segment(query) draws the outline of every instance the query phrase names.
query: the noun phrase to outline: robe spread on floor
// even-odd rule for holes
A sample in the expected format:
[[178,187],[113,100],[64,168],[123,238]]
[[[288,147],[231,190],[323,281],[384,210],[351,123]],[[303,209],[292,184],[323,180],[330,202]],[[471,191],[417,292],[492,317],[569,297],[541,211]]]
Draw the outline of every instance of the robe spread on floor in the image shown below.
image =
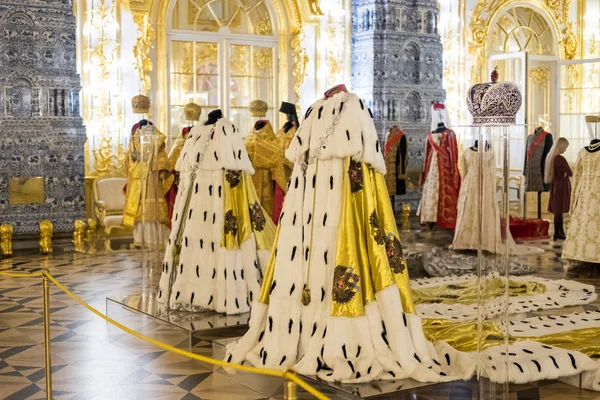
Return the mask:
[[[301,374],[315,375],[326,381],[361,382],[374,380],[412,378],[427,383],[471,378],[475,370],[477,354],[462,343],[441,341],[460,337],[460,324],[467,324],[468,341],[473,339],[472,305],[456,306],[467,318],[457,314],[455,319],[430,319],[422,321],[415,310],[405,262],[383,176],[385,168],[379,143],[368,108],[353,94],[340,92],[328,99],[319,100],[310,108],[286,156],[295,163],[272,253],[265,274],[260,296],[253,305],[248,332],[238,341],[227,345],[227,361],[283,370],[291,368]],[[508,356],[504,345],[486,348],[483,374],[494,381],[528,382],[551,378],[571,379],[581,373],[591,388],[598,366],[585,352],[546,344],[535,340],[534,327],[520,332],[511,329],[510,334],[522,338],[510,345]],[[521,300],[516,299],[510,310],[527,310],[532,300],[541,309],[592,302],[596,296],[586,285],[514,277],[513,280],[526,280]],[[435,301],[432,306],[423,303],[416,309],[437,315]],[[415,299],[421,303],[429,295],[421,284]],[[499,308],[490,303],[489,316],[497,314]],[[454,307],[442,303],[445,313],[452,313]],[[490,322],[489,328],[492,333],[501,328]]]

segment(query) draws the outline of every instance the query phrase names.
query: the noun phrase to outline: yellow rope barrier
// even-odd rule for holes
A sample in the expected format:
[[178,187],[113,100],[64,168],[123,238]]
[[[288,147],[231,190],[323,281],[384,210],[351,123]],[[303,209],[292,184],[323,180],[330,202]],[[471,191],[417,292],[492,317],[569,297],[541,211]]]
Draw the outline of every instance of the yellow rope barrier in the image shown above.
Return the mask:
[[284,372],[272,369],[266,369],[240,365],[219,360],[185,351],[150,338],[127,327],[100,312],[85,302],[63,285],[55,278],[51,274],[45,270],[45,272],[31,273],[10,273],[0,271],[0,276],[15,277],[38,277],[45,276],[66,294],[85,308],[99,317],[122,330],[140,339],[159,347],[177,354],[213,365],[264,375],[279,377],[292,381],[319,400],[328,400],[329,398],[303,380],[293,371],[289,370]]
[[41,272],[31,273],[14,273],[2,271],[0,271],[0,276],[13,277],[17,278],[28,277],[41,277],[42,273]]

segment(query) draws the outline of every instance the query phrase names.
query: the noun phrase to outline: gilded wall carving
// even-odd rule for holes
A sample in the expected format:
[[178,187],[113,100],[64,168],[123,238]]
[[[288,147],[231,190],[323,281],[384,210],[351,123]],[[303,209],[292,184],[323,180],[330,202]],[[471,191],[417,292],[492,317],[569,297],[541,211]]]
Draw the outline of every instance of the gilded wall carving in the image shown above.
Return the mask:
[[290,43],[294,61],[292,68],[293,86],[293,90],[298,102],[300,98],[300,89],[305,80],[306,72],[306,66],[308,62],[308,57],[302,43],[303,37],[303,33],[299,31],[292,36],[291,44]]
[[[472,62],[470,70],[470,79],[472,84],[485,80],[484,74],[485,68],[484,62],[487,57],[487,44],[492,22],[497,15],[510,7],[517,4],[518,0],[480,0],[472,12],[468,28],[469,51],[472,57]],[[531,0],[531,4],[544,11],[552,21],[551,29],[555,30],[560,38],[560,58],[573,59],[578,55],[579,41],[573,29],[572,23],[568,20],[568,16],[571,0]]]
[[133,49],[135,63],[135,67],[138,73],[138,77],[141,83],[141,94],[147,95],[151,88],[151,75],[153,68],[153,63],[150,57],[150,51],[153,47],[153,44],[155,37],[154,29],[151,23],[149,14],[144,12],[133,12],[133,17],[137,27],[137,38],[136,43]]

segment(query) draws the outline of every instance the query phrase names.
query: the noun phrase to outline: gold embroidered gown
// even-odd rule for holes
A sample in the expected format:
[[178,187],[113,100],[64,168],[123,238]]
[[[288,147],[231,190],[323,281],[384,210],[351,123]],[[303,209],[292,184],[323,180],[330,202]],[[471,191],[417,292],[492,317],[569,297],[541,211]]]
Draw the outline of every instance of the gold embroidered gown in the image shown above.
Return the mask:
[[570,222],[564,247],[562,258],[581,262],[600,263],[600,151],[590,152],[584,148],[579,151],[575,167],[573,171],[573,180],[571,200]]
[[275,188],[276,183],[285,193],[287,182],[283,162],[283,154],[281,151],[280,143],[274,132],[270,122],[264,120],[264,124],[260,129],[256,129],[256,124],[251,133],[246,139],[246,148],[255,171],[252,180],[261,204],[267,212],[270,217],[273,217]]
[[[288,159],[295,162],[274,246],[259,296],[253,305],[249,331],[239,341],[228,346],[226,360],[238,363],[247,361],[256,366],[283,370],[292,368],[300,374],[315,375],[328,381],[361,382],[379,379],[400,379],[410,377],[423,381],[437,382],[471,377],[474,367],[474,360],[445,346],[438,351],[426,340],[412,301],[407,270],[384,178],[385,164],[373,120],[366,105],[353,93],[339,92],[312,105],[286,154]],[[306,306],[301,300],[306,296],[311,300]]]
[[156,244],[158,239],[156,228],[156,222],[160,222],[162,229],[167,229],[163,224],[169,223],[167,205],[165,197],[173,182],[173,177],[170,171],[170,165],[165,148],[165,136],[153,126],[146,126],[157,134],[155,145],[159,149],[156,153],[153,148],[147,147],[143,150],[145,154],[141,154],[140,137],[141,130],[137,128],[132,136],[130,143],[130,148],[125,157],[125,168],[127,175],[126,199],[123,216],[123,226],[134,228],[134,242],[140,244]]
[[172,229],[164,259],[158,297],[160,303],[168,303],[170,308],[198,311],[209,310],[230,314],[249,312],[251,303],[259,296],[262,272],[268,260],[274,237],[275,227],[261,207],[250,176],[254,171],[244,147],[244,143],[240,133],[228,120],[222,118],[215,124],[193,128],[179,159],[180,183],[172,221]]

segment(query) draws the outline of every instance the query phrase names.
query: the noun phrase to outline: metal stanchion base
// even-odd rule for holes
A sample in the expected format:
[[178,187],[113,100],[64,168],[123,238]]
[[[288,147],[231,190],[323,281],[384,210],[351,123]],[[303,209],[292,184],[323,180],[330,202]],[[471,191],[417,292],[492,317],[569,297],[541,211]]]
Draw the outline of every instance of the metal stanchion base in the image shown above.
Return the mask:
[[180,347],[191,352],[194,345],[194,338],[213,340],[214,339],[240,336],[247,330],[250,313],[235,315],[226,315],[211,311],[201,312],[176,311],[167,309],[158,303],[155,294],[140,294],[121,297],[106,297],[106,315],[131,328],[135,329],[127,319],[133,316],[146,324],[153,322],[169,327],[181,332],[187,337]]
[[[434,385],[434,383],[422,383],[411,379],[397,380],[388,380],[374,381],[366,383],[351,383],[347,384],[326,382],[312,376],[301,376],[302,379],[319,390],[332,399],[347,399],[366,398],[377,397],[386,395],[390,395],[389,398],[395,398],[393,393],[398,393],[417,388]],[[255,374],[239,371],[233,374],[229,374],[220,367],[215,366],[212,370],[226,375],[230,379],[241,385],[263,394],[274,397],[279,396],[286,391],[285,387],[286,383],[282,378],[266,376],[259,377]],[[240,339],[239,337],[216,340],[213,341],[213,352],[212,357],[216,359],[225,359],[226,355],[226,345]],[[299,387],[297,389],[297,398],[302,399],[308,399],[313,398]]]

